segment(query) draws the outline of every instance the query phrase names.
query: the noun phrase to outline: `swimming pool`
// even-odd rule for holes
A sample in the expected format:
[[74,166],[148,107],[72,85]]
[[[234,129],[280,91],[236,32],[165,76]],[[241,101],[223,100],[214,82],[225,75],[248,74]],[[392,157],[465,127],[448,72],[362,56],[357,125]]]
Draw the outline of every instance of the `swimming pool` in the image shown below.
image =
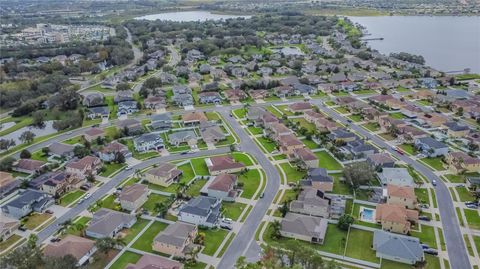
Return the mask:
[[371,222],[375,222],[375,210],[373,209],[363,207],[362,209],[361,207],[361,219],[362,221]]

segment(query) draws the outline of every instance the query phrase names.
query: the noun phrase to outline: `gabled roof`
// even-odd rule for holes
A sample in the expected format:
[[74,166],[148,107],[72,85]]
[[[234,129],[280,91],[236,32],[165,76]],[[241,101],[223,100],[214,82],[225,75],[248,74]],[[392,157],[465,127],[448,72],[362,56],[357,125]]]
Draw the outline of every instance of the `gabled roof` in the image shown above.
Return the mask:
[[147,171],[146,173],[149,174],[156,176],[163,177],[170,177],[168,176],[174,177],[177,175],[178,175],[183,172],[176,167],[176,166],[170,163],[165,162],[163,163],[159,163],[158,166]]
[[145,254],[134,264],[130,263],[124,268],[127,269],[179,269],[183,268],[183,264],[177,261],[171,260],[167,258],[159,256],[155,256],[150,254]]
[[399,186],[391,184],[388,184],[387,187],[387,192],[388,196],[398,197],[401,198],[416,199],[416,196],[413,187],[403,186]]
[[90,135],[88,136],[93,136],[100,135],[104,134],[104,131],[102,129],[96,128],[92,128],[90,129],[86,131],[85,130],[85,134]]
[[208,189],[216,190],[218,191],[229,192],[234,184],[235,184],[237,180],[237,176],[232,174],[221,174],[217,176],[216,176],[214,180],[212,182],[208,187]]
[[134,202],[136,201],[146,193],[148,193],[148,188],[146,185],[140,184],[132,184],[132,185],[125,187],[121,192],[119,196],[119,200],[129,201],[130,202]]
[[104,208],[101,209],[94,213],[93,217],[87,229],[87,231],[91,232],[105,236],[109,236],[113,231],[119,227],[122,227],[131,222],[136,218],[134,215],[132,215]]
[[220,171],[230,169],[234,169],[246,167],[243,163],[237,162],[230,156],[226,155],[223,156],[215,156],[208,158],[205,160],[208,168],[210,171]]
[[374,232],[373,247],[377,252],[387,256],[394,257],[400,257],[407,260],[414,260],[419,261],[423,260],[424,254],[418,238],[414,237],[396,234],[377,229]]
[[40,169],[44,164],[45,166],[45,162],[36,160],[28,159],[20,159],[16,162],[15,166],[16,168],[21,169],[32,171],[33,171]]
[[159,242],[164,244],[173,245],[177,247],[183,247],[189,236],[196,228],[195,225],[179,221],[169,225],[166,229],[162,231],[155,237],[154,241]]
[[191,111],[193,112],[186,113],[182,115],[182,120],[187,122],[194,121],[207,121],[208,119],[204,113],[205,112],[199,111]]
[[291,213],[287,213],[285,217],[281,223],[281,230],[290,233],[323,239],[325,238],[326,231],[328,226],[328,222],[326,219],[322,218]]
[[427,145],[428,147],[436,149],[447,148],[448,146],[443,143],[438,141],[435,139],[431,137],[423,137],[416,139],[421,143]]

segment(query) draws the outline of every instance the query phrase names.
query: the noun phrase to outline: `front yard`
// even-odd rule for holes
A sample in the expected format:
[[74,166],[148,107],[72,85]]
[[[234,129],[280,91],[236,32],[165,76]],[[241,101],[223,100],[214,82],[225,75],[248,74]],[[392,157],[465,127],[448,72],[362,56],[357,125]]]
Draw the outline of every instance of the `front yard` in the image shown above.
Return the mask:
[[191,160],[191,164],[193,168],[195,174],[201,176],[205,176],[209,175],[209,172],[207,167],[205,163],[205,159],[203,158],[196,158],[198,159],[193,159]]
[[234,152],[231,154],[233,159],[238,162],[242,163],[246,166],[250,166],[254,164],[251,158],[245,153],[238,152]]
[[465,209],[464,208],[464,213],[469,227],[473,229],[480,229],[480,217],[478,211],[479,210]]
[[223,202],[222,207],[223,211],[223,215],[228,218],[231,218],[232,220],[237,221],[243,211],[247,205],[242,203],[236,202]]
[[73,202],[78,199],[85,194],[85,192],[81,190],[76,190],[66,194],[59,199],[59,205],[63,206],[67,206],[71,204]]
[[371,122],[361,125],[370,131],[375,132],[381,129],[380,128],[380,127],[378,123],[376,122]]
[[202,251],[203,254],[213,256],[223,241],[226,237],[228,233],[226,230],[220,229],[199,229],[199,233],[203,233],[205,234],[204,247]]
[[121,269],[125,268],[128,264],[135,264],[142,256],[143,255],[139,254],[129,251],[125,251],[112,265],[111,268],[117,268]]
[[399,146],[404,152],[410,155],[416,155],[418,152],[414,145],[412,144],[403,144]]
[[246,172],[238,176],[238,182],[244,183],[243,184],[241,196],[242,198],[251,199],[257,190],[260,186],[260,172],[256,169],[251,169]]
[[160,195],[155,193],[151,193],[148,198],[148,200],[144,203],[142,207],[147,210],[151,213],[155,214],[159,212],[155,208],[156,203],[161,203],[167,200],[168,200],[169,197],[162,195]]
[[104,171],[100,173],[100,176],[107,177],[111,176],[113,174],[119,170],[127,166],[126,165],[125,163],[116,163],[112,162],[110,163],[104,163],[103,167]]
[[270,153],[274,151],[277,147],[275,142],[271,140],[264,137],[257,137],[258,142],[262,145],[266,152],[266,153]]
[[427,157],[419,160],[426,164],[433,168],[433,169],[437,171],[441,171],[444,170],[443,162],[441,157],[435,157],[431,158]]
[[24,227],[29,230],[34,230],[38,228],[45,222],[49,219],[52,218],[52,215],[44,213],[40,214],[38,213],[34,213],[26,217],[22,220],[23,224]]
[[296,182],[295,183],[302,179],[306,176],[306,172],[300,171],[297,170],[296,167],[291,166],[290,163],[283,163],[279,165],[284,172],[286,177],[286,179],[288,183],[292,182]]

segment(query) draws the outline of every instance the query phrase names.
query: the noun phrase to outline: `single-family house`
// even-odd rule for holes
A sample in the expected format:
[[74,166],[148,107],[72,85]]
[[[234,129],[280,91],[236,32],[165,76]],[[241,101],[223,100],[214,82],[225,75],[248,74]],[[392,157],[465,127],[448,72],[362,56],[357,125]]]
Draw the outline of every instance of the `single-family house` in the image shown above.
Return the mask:
[[162,231],[157,234],[154,239],[152,245],[152,249],[158,252],[163,253],[177,257],[184,257],[187,253],[194,241],[198,231],[197,226],[189,223],[178,221],[168,226]]
[[54,142],[48,146],[49,152],[48,150],[50,156],[54,156],[60,158],[64,158],[69,159],[73,157],[74,155],[74,151],[73,153],[74,146],[72,145],[62,143]]
[[175,146],[178,146],[183,143],[187,143],[189,145],[196,145],[197,143],[198,137],[197,137],[195,132],[191,130],[187,130],[185,131],[181,131],[172,133],[168,135],[169,143]]
[[117,122],[117,127],[122,130],[127,130],[127,134],[129,135],[138,134],[143,132],[143,127],[140,121],[139,121],[135,119],[124,119],[126,120],[121,120]]
[[395,164],[395,160],[387,153],[375,153],[367,156],[367,161],[372,167],[377,168],[393,168]]
[[68,255],[74,257],[77,262],[78,267],[88,262],[97,249],[95,245],[95,241],[86,238],[73,235],[68,235],[59,241],[47,244],[43,251],[44,255],[47,257],[62,258]]
[[331,192],[333,191],[333,187],[334,181],[333,177],[329,176],[326,169],[322,168],[311,168],[307,170],[307,175],[306,179],[300,181],[300,184],[323,192]]
[[65,167],[65,171],[69,174],[70,174],[82,179],[89,175],[96,175],[99,169],[101,168],[102,164],[101,160],[97,157],[91,156],[86,156],[82,158],[82,159],[68,163]]
[[133,95],[133,91],[129,90],[125,90],[121,91],[117,91],[114,98],[114,103],[118,104],[118,103],[126,101],[132,101],[134,100]]
[[247,94],[242,90],[238,89],[232,89],[228,90],[225,90],[223,93],[227,99],[231,102],[239,102],[247,98]]
[[299,113],[308,111],[312,110],[312,105],[308,102],[295,102],[297,103],[290,104],[288,107],[288,108],[291,112],[295,113],[299,112]]
[[417,207],[417,198],[413,187],[403,186],[399,186],[391,184],[388,184],[386,190],[387,204],[395,204],[404,206],[405,208],[412,209],[416,209]]
[[46,193],[34,190],[28,189],[19,193],[15,199],[11,200],[2,207],[2,212],[9,217],[16,219],[19,219],[33,212],[43,212],[49,207],[54,204],[54,200],[51,196]]
[[135,101],[123,101],[118,103],[117,112],[117,116],[124,115],[129,115],[139,111],[137,102]]
[[218,104],[222,103],[222,99],[219,93],[217,92],[202,92],[198,94],[199,100],[200,103],[205,104]]
[[414,181],[412,177],[406,168],[383,168],[382,171],[377,173],[378,176],[381,182],[384,186],[391,184],[395,185],[400,186],[414,187]]
[[461,125],[454,121],[450,121],[452,122],[447,122],[443,124],[446,130],[446,134],[451,138],[461,138],[466,137],[469,132],[470,132],[470,128],[469,127],[465,125]]
[[239,172],[245,168],[245,164],[235,161],[231,156],[225,155],[223,156],[216,156],[205,158],[205,162],[209,171],[210,175],[219,175],[225,173],[230,174]]
[[296,136],[292,134],[287,134],[289,135],[283,135],[278,137],[277,141],[279,145],[280,149],[280,151],[284,154],[288,156],[294,154],[294,150],[304,148],[305,146]]
[[293,150],[293,154],[289,157],[293,159],[298,160],[301,166],[305,168],[315,168],[319,166],[319,160],[317,156],[308,148],[296,148]]
[[118,197],[122,209],[133,212],[140,208],[147,200],[149,194],[149,190],[147,186],[143,184],[132,184],[132,185],[124,187],[120,193]]
[[14,162],[12,169],[15,171],[21,172],[22,173],[33,174],[41,171],[42,167],[43,167],[47,164],[46,163],[42,161],[29,159],[19,159],[18,161]]
[[7,172],[1,171],[0,172],[0,199],[1,199],[8,195],[17,189],[21,183],[21,181],[14,178],[12,174]]
[[13,235],[15,234],[15,232],[20,225],[20,223],[18,220],[14,219],[4,216],[3,215],[0,219],[0,241],[4,242],[4,241],[8,239]]
[[424,261],[424,251],[420,243],[420,240],[416,237],[401,235],[396,234],[387,232],[382,230],[375,230],[374,232],[372,248],[376,251],[376,257],[382,259],[413,265],[418,263]]
[[285,217],[282,219],[281,224],[280,234],[284,237],[291,238],[317,244],[323,244],[325,237],[328,225],[328,221],[326,219],[317,217],[301,215],[299,214],[287,213]]
[[237,195],[237,191],[235,190],[237,179],[237,175],[223,173],[216,176],[206,184],[209,184],[206,187],[208,197],[211,197],[226,201],[234,201]]
[[422,137],[415,140],[415,147],[420,151],[427,156],[432,157],[443,156],[447,155],[449,150],[448,145],[438,141],[435,139],[431,137],[427,136],[428,137]]
[[127,146],[120,143],[116,141],[113,141],[103,147],[98,153],[99,158],[103,161],[106,162],[111,162],[115,160],[117,158],[118,154],[122,154],[125,158],[131,157],[132,153],[129,151]]
[[126,269],[151,269],[155,268],[168,269],[183,269],[184,265],[181,263],[177,261],[166,258],[161,256],[148,254],[143,254],[139,260],[134,264],[132,263],[128,263],[125,268]]
[[151,116],[151,127],[156,130],[166,130],[171,128],[172,126],[172,118],[170,113],[165,113],[161,114],[156,114]]
[[477,190],[480,185],[480,177],[468,176],[467,175],[465,182],[466,182],[466,186],[468,189]]
[[319,190],[313,188],[305,187],[298,196],[297,199],[292,201],[289,206],[290,212],[326,218],[330,218],[330,200],[325,197],[323,192]]
[[153,184],[162,186],[167,187],[173,183],[178,181],[182,175],[183,171],[178,169],[174,164],[166,163],[160,163],[155,167],[147,171],[144,176],[146,181]]
[[112,238],[116,236],[118,232],[124,229],[132,227],[135,223],[137,221],[136,216],[120,212],[105,208],[101,208],[93,214],[93,217],[90,222],[86,230],[86,235],[90,237],[98,239],[106,237],[110,237]]
[[90,119],[101,118],[109,118],[110,112],[110,110],[108,106],[99,106],[95,107],[90,107],[87,112],[86,117]]
[[193,224],[198,225],[209,227],[216,227],[220,214],[221,204],[221,200],[210,197],[200,196],[194,198],[190,200],[184,205],[180,209],[178,213],[178,220]]
[[391,232],[403,234],[407,234],[410,232],[412,224],[418,223],[419,212],[415,210],[407,209],[403,205],[393,204],[378,204],[375,211],[375,218],[376,222],[382,225],[382,229]]
[[165,98],[161,96],[150,96],[145,99],[144,100],[144,107],[147,109],[155,110],[165,108],[167,106]]
[[84,136],[85,140],[91,142],[97,139],[98,138],[103,138],[105,135],[105,133],[102,129],[98,128],[94,128],[96,127],[89,129],[85,131]]
[[141,135],[133,140],[133,143],[136,151],[141,152],[152,150],[158,150],[164,148],[164,142],[159,133],[147,133]]
[[201,122],[199,128],[201,136],[205,143],[216,143],[226,139],[225,133],[223,131],[216,123],[212,122],[208,122],[204,121],[205,122]]
[[204,112],[200,111],[191,111],[193,112],[189,112],[182,115],[182,119],[185,125],[186,124],[198,124],[203,121],[208,121],[208,119]]
[[480,172],[480,159],[476,157],[473,157],[463,152],[457,151],[459,152],[451,152],[447,154],[445,160],[448,165],[448,167],[453,173],[458,174],[462,173],[463,172],[471,173]]
[[83,102],[82,100],[83,105],[87,107],[91,107],[100,106],[104,104],[104,95],[101,93],[89,93],[89,94],[83,97]]

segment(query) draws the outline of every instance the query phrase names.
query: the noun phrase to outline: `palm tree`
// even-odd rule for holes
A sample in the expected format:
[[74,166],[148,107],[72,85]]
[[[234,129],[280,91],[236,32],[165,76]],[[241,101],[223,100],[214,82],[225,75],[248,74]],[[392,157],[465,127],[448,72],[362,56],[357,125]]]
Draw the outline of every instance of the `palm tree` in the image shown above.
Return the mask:
[[85,231],[85,225],[82,223],[75,223],[75,230],[79,231],[81,236],[83,236]]
[[155,203],[154,210],[159,213],[157,214],[162,217],[166,214],[168,210],[168,206],[164,203],[166,202],[159,202]]
[[192,263],[196,263],[200,250],[201,249],[197,247],[193,247],[187,254],[187,255],[189,258],[189,259]]
[[281,237],[280,231],[281,229],[281,225],[279,221],[277,220],[275,220],[272,224],[273,233],[273,237],[277,239]]

